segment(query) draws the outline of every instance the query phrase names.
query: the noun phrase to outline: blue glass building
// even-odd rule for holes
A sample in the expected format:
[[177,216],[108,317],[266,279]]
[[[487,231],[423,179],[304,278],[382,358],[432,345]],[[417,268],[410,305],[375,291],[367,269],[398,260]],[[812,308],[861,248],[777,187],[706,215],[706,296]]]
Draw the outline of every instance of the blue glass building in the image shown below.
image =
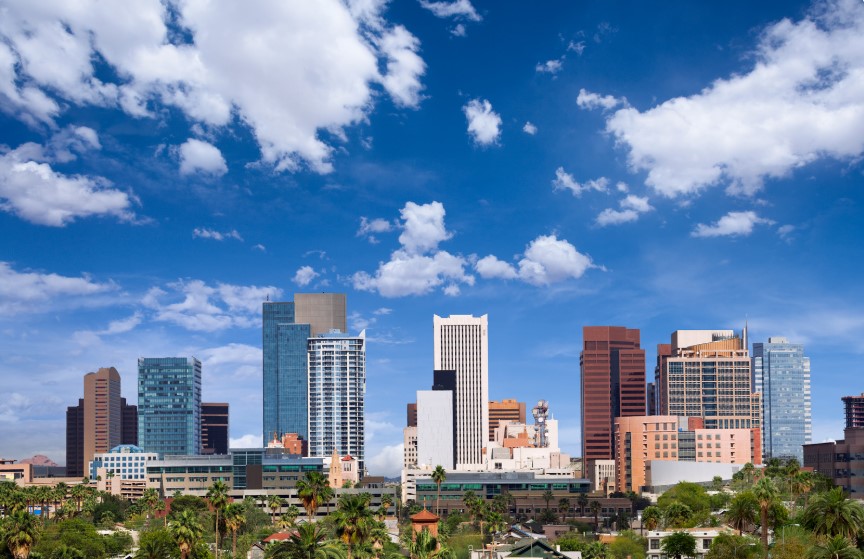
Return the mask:
[[795,458],[803,464],[803,445],[811,442],[812,430],[810,379],[810,359],[804,355],[804,348],[802,344],[789,343],[784,337],[769,337],[768,343],[753,343],[753,361],[754,391],[762,393],[762,439],[764,459],[778,458],[782,459]]
[[164,455],[201,455],[201,393],[202,369],[201,362],[193,357],[166,357],[162,358],[138,358],[138,416],[139,446],[148,452],[155,452]]

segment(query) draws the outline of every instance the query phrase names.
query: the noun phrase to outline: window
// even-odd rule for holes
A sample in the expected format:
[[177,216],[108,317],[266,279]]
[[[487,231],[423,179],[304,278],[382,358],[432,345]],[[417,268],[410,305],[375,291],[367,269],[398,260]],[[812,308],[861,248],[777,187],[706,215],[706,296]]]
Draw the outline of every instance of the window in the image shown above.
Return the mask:
[[652,538],[650,541],[650,549],[655,550],[659,550],[660,548],[660,541],[661,540]]
[[711,538],[704,538],[702,541],[702,545],[703,549],[707,550],[710,548],[712,540]]

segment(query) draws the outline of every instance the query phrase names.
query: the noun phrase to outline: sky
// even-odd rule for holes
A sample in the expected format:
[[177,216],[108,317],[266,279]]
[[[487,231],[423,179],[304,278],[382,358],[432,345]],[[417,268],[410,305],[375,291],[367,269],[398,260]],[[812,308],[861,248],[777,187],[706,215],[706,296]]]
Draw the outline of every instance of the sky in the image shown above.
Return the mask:
[[203,0],[144,0],[134,3],[3,0],[0,34],[0,457],[19,459],[38,453],[65,462],[65,409],[82,395],[84,374],[109,365],[119,369],[125,398],[135,402],[138,357],[194,355],[203,361],[203,400],[230,402],[232,443],[246,447],[261,442],[261,301],[290,300],[295,292],[347,292],[350,333],[367,330],[366,455],[371,474],[395,475],[400,467],[405,404],[432,384],[432,314],[489,314],[489,397],[550,402],[564,452],[580,454],[579,350],[585,325],[616,325],[639,328],[651,378],[657,348],[676,329],[740,329],[748,322],[751,342],[778,335],[802,344],[812,361],[813,441],[843,437],[842,395],[863,393],[864,315],[860,281],[864,267],[864,4],[861,0],[744,2],[542,2],[386,0],[213,3]]

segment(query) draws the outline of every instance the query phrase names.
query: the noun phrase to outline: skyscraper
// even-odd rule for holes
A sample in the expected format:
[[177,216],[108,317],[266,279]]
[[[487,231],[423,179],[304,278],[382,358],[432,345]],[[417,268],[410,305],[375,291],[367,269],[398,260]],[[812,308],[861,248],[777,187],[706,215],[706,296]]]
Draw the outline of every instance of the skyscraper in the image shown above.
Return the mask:
[[769,337],[768,343],[754,343],[752,361],[754,391],[762,393],[762,440],[764,459],[777,458],[786,459],[795,457],[801,464],[803,460],[803,445],[811,443],[812,431],[810,377],[810,359],[804,355],[803,345],[790,343],[784,337]]
[[845,414],[845,429],[856,428],[864,428],[864,392],[860,395],[854,396],[846,396],[842,398],[844,404]]
[[614,458],[614,421],[616,417],[644,416],[646,412],[646,393],[645,352],[640,347],[640,330],[615,326],[585,326],[583,330],[583,349],[580,355],[582,419],[582,453],[583,463],[590,460],[608,460]]
[[325,334],[320,334],[308,340],[308,456],[327,457],[335,451],[341,456],[350,455],[358,460],[359,471],[363,473],[365,466],[365,425],[366,351],[365,329],[357,336],[349,336],[337,329]]
[[307,365],[307,341],[311,338],[334,329],[347,332],[346,294],[322,293],[318,294],[296,294],[293,302],[263,302],[262,346],[263,350],[263,435],[265,441],[289,433],[295,433],[308,440]]
[[84,438],[84,399],[79,399],[78,405],[67,407],[66,426],[66,477],[84,477],[84,462],[83,458]]
[[519,402],[514,399],[505,399],[500,402],[492,401],[489,404],[489,431],[488,440],[495,440],[494,431],[499,425],[501,421],[513,421],[517,423],[524,424],[526,420],[526,406],[525,402]]
[[[482,450],[487,444],[489,419],[488,380],[488,316],[454,315],[443,318],[435,315],[433,319],[434,337],[434,371],[455,371],[455,408],[453,412],[455,428],[455,469],[468,469],[483,462]],[[422,462],[423,457],[418,455],[418,460]],[[420,424],[418,408],[418,429]]]
[[84,432],[83,465],[89,464],[96,452],[106,452],[121,443],[122,423],[121,394],[121,381],[119,373],[113,366],[109,368],[101,368],[96,372],[87,373],[84,377]]
[[137,446],[138,442],[138,429],[137,406],[128,404],[125,398],[121,398],[121,422],[122,426],[121,435],[121,445],[133,445]]
[[229,446],[229,403],[201,403],[201,434],[202,454],[211,454],[224,455],[228,454]]
[[161,358],[138,358],[138,398],[139,446],[148,452],[155,452],[165,455],[201,455],[201,405],[202,371],[201,362],[194,357],[165,357]]

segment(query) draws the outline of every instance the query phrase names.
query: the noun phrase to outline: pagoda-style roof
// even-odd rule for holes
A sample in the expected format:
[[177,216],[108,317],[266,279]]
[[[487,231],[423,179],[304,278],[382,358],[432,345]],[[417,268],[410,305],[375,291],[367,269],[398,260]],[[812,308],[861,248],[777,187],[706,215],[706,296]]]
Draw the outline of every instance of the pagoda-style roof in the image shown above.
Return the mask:
[[426,509],[421,510],[423,511],[411,516],[412,523],[427,523],[436,522],[440,519],[438,516]]

